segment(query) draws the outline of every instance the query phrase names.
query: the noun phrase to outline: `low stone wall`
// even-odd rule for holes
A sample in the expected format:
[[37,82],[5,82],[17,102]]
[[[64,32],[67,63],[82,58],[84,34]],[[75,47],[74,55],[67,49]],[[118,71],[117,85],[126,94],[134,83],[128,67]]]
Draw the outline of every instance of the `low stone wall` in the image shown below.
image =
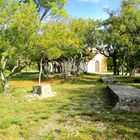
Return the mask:
[[129,111],[140,111],[140,89],[133,87],[134,86],[125,85],[109,84],[108,87],[109,88],[111,92],[110,91],[110,96],[112,101],[111,102],[114,107],[114,109],[118,110],[119,109]]
[[110,77],[102,77],[101,80],[105,83],[110,84],[114,84],[118,83],[117,79]]
[[119,84],[119,81],[118,83],[117,79],[110,77],[102,77],[101,79],[103,82],[108,84],[108,87],[110,91],[109,95],[110,101],[113,106],[115,110],[122,109],[120,110],[133,111],[140,111],[140,89],[137,88],[132,86],[127,85],[123,85]]

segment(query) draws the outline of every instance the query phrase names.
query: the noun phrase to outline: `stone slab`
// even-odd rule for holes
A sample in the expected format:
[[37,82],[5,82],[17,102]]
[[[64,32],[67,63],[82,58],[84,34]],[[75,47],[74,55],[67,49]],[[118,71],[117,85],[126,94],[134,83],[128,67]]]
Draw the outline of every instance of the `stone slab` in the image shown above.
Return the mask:
[[124,99],[123,98],[127,97],[136,98],[140,98],[140,89],[137,88],[132,86],[126,85],[119,85],[109,84],[108,86],[114,93],[115,91],[115,95],[116,93],[120,98]]
[[112,77],[102,77],[101,80],[105,83],[112,84],[113,83],[117,83],[118,82],[117,79],[116,79]]
[[116,109],[121,109],[129,111],[138,111],[136,110],[140,111],[140,89],[137,88],[132,86],[126,85],[125,85],[109,84],[108,87],[111,91],[113,99],[114,98],[115,98],[114,103],[115,106],[113,107]]

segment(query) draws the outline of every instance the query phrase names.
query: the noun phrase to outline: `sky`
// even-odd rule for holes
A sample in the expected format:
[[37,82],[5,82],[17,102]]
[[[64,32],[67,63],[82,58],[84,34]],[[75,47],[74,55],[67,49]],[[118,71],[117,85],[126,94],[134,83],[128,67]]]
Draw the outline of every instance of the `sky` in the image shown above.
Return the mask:
[[68,0],[67,4],[66,5],[66,9],[68,13],[70,16],[71,17],[84,18],[101,19],[105,19],[109,16],[102,10],[105,8],[109,8],[113,10],[117,10],[119,9],[121,4],[121,0]]

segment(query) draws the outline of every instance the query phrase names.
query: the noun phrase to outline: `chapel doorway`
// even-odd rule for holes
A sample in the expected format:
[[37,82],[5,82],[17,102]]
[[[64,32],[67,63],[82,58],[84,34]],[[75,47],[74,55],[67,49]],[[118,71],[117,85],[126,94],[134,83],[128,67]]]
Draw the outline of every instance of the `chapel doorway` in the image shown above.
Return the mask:
[[96,61],[95,64],[95,72],[99,72],[99,61]]

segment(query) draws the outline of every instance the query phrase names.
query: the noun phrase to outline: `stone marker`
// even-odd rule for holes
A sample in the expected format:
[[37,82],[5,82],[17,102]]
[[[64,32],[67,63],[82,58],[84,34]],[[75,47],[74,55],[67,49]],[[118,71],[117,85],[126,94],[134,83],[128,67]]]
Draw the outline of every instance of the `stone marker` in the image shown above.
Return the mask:
[[51,87],[50,85],[37,85],[33,87],[33,94],[37,94],[42,98],[46,98],[51,97],[56,95],[54,94],[56,93],[52,92]]
[[25,98],[29,101],[31,101],[35,99],[46,99],[46,98],[55,96],[57,94],[54,92],[52,92],[51,87],[50,85],[35,85],[37,86],[33,86],[33,94],[29,94],[25,95]]

